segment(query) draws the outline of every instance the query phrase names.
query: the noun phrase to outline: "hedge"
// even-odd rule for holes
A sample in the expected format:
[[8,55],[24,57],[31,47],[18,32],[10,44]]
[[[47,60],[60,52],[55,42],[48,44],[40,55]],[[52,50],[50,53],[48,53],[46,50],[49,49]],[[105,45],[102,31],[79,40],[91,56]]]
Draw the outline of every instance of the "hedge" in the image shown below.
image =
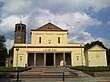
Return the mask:
[[16,70],[16,67],[0,67],[0,72],[20,72],[24,71],[32,69],[31,68],[23,67],[18,67],[18,70]]
[[110,67],[109,66],[107,67],[91,67],[81,66],[77,66],[75,67],[71,67],[71,69],[80,70],[80,71],[84,71],[88,72],[86,71],[91,72],[99,72],[106,71],[110,71]]

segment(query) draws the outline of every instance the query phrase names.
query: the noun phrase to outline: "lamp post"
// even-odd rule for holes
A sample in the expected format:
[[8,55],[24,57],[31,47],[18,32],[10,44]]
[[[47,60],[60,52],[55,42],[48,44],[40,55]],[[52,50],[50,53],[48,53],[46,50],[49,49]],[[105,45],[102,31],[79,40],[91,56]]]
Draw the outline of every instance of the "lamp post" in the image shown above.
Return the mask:
[[16,70],[18,70],[18,54],[19,48],[16,48],[17,53],[16,58]]
[[25,63],[25,67],[29,66],[28,65],[28,44],[30,41],[30,39],[29,39],[31,32],[30,35],[27,31],[27,28],[26,30],[26,53],[27,59],[27,63]]
[[[18,69],[18,54],[19,48],[16,48],[17,53],[16,58],[16,72]],[[19,81],[19,72],[17,72],[17,81]]]
[[83,67],[83,59],[82,48],[82,43],[81,46],[81,55],[82,65]]

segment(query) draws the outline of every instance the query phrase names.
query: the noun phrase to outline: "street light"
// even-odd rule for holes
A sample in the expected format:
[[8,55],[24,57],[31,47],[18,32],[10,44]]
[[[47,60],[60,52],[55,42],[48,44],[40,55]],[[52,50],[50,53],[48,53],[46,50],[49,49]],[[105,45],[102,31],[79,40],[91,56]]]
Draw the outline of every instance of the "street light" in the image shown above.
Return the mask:
[[81,46],[81,55],[82,65],[83,67],[83,59],[82,48],[82,43]]
[[[19,48],[16,48],[17,53],[16,58],[16,72],[18,69],[18,54]],[[19,81],[19,72],[17,72],[17,81]]]
[[[28,44],[30,41],[29,37],[30,37],[29,33],[27,32],[27,28],[26,31],[26,54],[28,58],[28,56]],[[25,67],[29,66],[28,65],[28,59],[27,60],[26,64],[25,62]],[[30,34],[31,34],[31,33],[30,32]]]
[[16,48],[17,53],[16,58],[16,70],[18,70],[18,54],[19,48]]

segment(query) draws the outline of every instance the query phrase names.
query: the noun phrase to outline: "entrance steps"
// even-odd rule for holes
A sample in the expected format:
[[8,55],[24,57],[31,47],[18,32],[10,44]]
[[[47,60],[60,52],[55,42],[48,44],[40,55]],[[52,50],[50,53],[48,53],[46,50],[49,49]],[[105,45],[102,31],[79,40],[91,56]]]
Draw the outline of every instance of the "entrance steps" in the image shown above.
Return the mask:
[[77,74],[69,70],[71,69],[64,67],[33,67],[32,69],[24,72],[20,73],[20,77],[23,78],[62,78],[63,76],[64,73],[65,78],[77,77]]

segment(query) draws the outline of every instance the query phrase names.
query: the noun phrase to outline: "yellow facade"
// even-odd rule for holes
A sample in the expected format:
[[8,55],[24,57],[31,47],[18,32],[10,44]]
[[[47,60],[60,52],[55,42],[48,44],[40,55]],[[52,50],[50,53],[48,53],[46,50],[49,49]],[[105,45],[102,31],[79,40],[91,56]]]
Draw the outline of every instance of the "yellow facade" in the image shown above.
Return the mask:
[[[31,40],[31,44],[14,44],[14,52],[13,63],[13,67],[16,67],[17,65],[20,67],[31,66],[62,66],[83,66],[88,65],[87,55],[84,54],[84,44],[76,43],[78,44],[72,43],[74,44],[68,44],[68,31],[66,30],[59,29],[59,28],[49,23],[49,24],[43,26],[43,30],[42,28],[34,30],[30,31],[32,32]],[[97,51],[93,53],[91,53],[91,51],[86,52],[89,53],[88,56],[89,59],[93,61],[95,60],[96,61],[94,64],[90,63],[89,66],[94,66],[92,65],[98,66],[102,64],[102,66],[105,66],[106,61],[105,56],[105,52],[103,52],[103,54],[103,57],[99,56],[102,58],[97,59],[99,58],[92,59],[93,56],[90,55],[94,55],[95,57],[94,53],[98,53],[97,52]],[[104,62],[99,64],[97,61],[100,61],[100,59],[103,60],[104,58]],[[51,29],[46,28],[47,26],[52,27]],[[19,51],[16,51],[16,48],[19,48]],[[99,53],[102,53],[102,52],[98,52]],[[62,63],[63,60],[63,65]],[[16,63],[18,62],[18,64]],[[55,30],[52,30],[53,29]]]
[[106,51],[105,49],[97,45],[95,45],[95,46],[91,48],[88,50],[87,51],[87,55],[86,53],[87,57],[87,66],[91,66],[89,67],[96,66],[107,66],[107,62]]
[[[38,45],[42,46],[46,45],[44,46],[51,46],[58,45],[58,46],[61,45],[67,45],[67,32],[63,32],[53,31],[55,32],[48,31],[50,32],[45,31],[41,32],[43,31],[33,31],[32,34],[32,44],[35,45],[40,46]],[[57,40],[59,36],[61,40],[61,42],[62,43],[58,44]],[[40,45],[39,42],[39,37],[43,38],[42,39],[42,43]]]

